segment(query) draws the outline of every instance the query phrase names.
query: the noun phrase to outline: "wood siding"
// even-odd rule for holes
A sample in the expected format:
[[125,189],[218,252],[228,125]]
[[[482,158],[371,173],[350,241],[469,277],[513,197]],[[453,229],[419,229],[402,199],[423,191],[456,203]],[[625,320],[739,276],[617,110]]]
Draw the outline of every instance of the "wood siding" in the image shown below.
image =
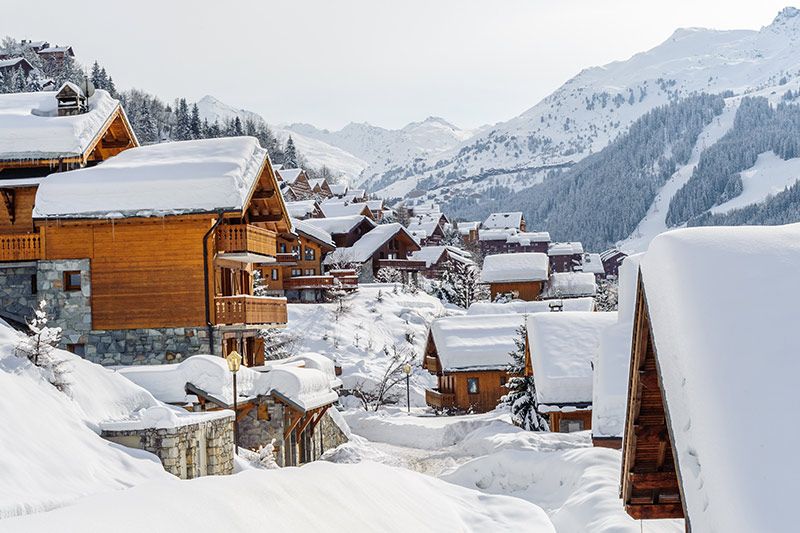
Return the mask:
[[[32,217],[32,213],[37,187],[26,187],[4,188],[0,179],[0,191],[3,197],[0,200],[0,234],[19,233],[29,233],[34,231]],[[11,213],[7,207],[6,198],[14,208]]]
[[539,299],[542,291],[543,282],[538,281],[534,282],[490,283],[491,295],[493,301],[498,294],[517,293],[516,298],[526,301],[534,301]]
[[[501,370],[488,370],[486,371],[462,372],[445,373],[439,376],[438,380],[439,384],[438,391],[442,394],[454,394],[454,407],[460,410],[480,413],[490,411],[497,407],[502,396],[507,393],[507,389],[501,385],[509,379],[509,374]],[[469,379],[478,379],[478,394],[472,394],[468,393],[468,383]]]
[[582,423],[581,431],[591,429],[591,424],[592,414],[590,410],[575,410],[577,411],[563,412],[548,412],[550,429],[553,432],[569,432],[564,428],[562,426],[562,421],[578,421]]

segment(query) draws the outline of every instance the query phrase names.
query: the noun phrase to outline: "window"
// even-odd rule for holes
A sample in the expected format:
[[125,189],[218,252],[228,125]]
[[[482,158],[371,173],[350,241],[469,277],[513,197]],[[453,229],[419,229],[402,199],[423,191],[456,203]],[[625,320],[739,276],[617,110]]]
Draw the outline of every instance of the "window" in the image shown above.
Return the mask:
[[501,376],[500,379],[500,386],[503,387],[505,386],[506,382],[507,381],[505,376]]
[[292,247],[292,252],[295,256],[299,257],[300,255],[300,246],[298,245],[296,245]]
[[292,269],[291,272],[292,277],[295,277],[302,276],[302,270],[300,269]]
[[315,270],[313,269],[305,269],[304,271],[304,275],[307,276],[314,276],[315,274]]
[[272,269],[271,274],[271,279],[274,280],[278,280],[279,278],[279,276],[278,269]]
[[471,394],[478,394],[479,392],[479,379],[477,378],[468,378],[467,381],[467,385],[468,393]]
[[396,260],[397,258],[397,253],[393,252],[389,252],[388,257],[389,260]]
[[64,290],[69,291],[81,291],[81,271],[64,271]]
[[315,249],[307,246],[304,249],[304,259],[307,261],[311,261],[315,260]]
[[286,253],[286,250],[287,248],[285,243],[280,243],[280,253]]
[[73,343],[71,344],[67,344],[67,350],[72,353],[81,357],[85,357],[85,344],[81,343]]
[[566,433],[581,431],[585,428],[582,420],[566,419],[561,419],[559,422],[559,432]]
[[38,292],[38,283],[37,274],[32,274],[31,277],[31,294],[37,294]]

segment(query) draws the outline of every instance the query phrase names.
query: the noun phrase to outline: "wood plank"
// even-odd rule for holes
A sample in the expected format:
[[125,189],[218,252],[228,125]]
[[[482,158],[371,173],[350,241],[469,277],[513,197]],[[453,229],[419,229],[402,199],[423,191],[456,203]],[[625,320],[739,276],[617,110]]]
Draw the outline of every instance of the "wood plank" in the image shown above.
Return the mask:
[[651,519],[673,519],[684,518],[683,507],[679,504],[645,504],[641,505],[626,505],[626,510],[631,517],[638,520]]

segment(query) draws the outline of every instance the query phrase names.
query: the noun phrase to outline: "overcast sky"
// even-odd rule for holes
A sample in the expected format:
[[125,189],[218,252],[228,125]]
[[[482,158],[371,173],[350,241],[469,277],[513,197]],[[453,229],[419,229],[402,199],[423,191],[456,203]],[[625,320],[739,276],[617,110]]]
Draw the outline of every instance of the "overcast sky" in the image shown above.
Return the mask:
[[258,111],[270,122],[309,122],[321,127],[338,128],[353,120],[394,128],[435,114],[460,126],[469,127],[506,120],[527,109],[585,67],[630,57],[665,40],[678,27],[697,26],[721,29],[758,28],[769,23],[788,0],[356,0],[244,0],[210,1],[142,0],[132,3],[84,0],[72,4],[50,0],[3,0],[0,9],[0,34],[73,45],[79,61],[87,65],[97,58],[111,73],[118,88],[138,87],[170,100],[180,95],[195,100],[209,93],[234,106]]

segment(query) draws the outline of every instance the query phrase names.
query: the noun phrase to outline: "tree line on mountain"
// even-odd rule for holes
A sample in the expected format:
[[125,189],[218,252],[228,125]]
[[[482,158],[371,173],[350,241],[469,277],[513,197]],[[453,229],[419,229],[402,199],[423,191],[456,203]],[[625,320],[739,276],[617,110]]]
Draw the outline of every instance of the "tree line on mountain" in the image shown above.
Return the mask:
[[679,166],[686,164],[700,133],[724,108],[724,99],[718,95],[698,94],[651,110],[632,124],[628,131],[598,153],[588,156],[567,170],[554,171],[540,184],[518,191],[495,186],[479,198],[454,199],[446,205],[457,217],[467,219],[482,219],[489,211],[523,211],[530,227],[549,231],[553,240],[580,240],[590,249],[603,249],[630,235],[645,215],[659,190]]
[[[773,107],[765,97],[743,98],[734,119],[733,127],[716,143],[704,151],[689,180],[672,198],[666,220],[669,226],[677,226],[701,216],[711,208],[740,195],[743,189],[741,172],[754,166],[760,153],[771,151],[784,160],[800,156],[800,106],[783,102]],[[710,220],[709,216],[704,216],[704,220]]]

